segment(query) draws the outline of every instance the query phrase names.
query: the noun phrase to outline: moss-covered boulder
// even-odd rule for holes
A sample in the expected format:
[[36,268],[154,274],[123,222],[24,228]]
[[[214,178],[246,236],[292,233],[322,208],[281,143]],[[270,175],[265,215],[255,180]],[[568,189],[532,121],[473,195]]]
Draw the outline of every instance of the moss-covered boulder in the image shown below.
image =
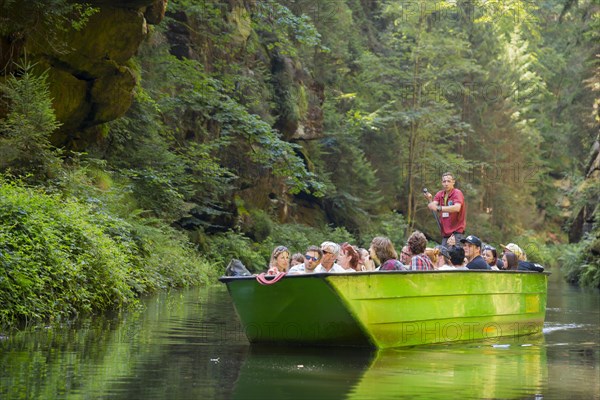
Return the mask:
[[[63,127],[54,136],[55,144],[62,146],[78,141],[84,142],[75,147],[85,147],[85,143],[94,141],[95,135],[88,135],[89,128],[115,119],[123,115],[130,107],[136,82],[134,74],[127,65],[148,33],[148,23],[159,23],[164,16],[168,0],[140,0],[120,1],[99,0],[90,2],[97,10],[80,30],[73,26],[49,32],[43,29],[25,29],[26,24],[14,25],[14,32],[2,33],[0,54],[6,54],[5,50],[18,49],[11,54],[11,61],[1,60],[5,63],[16,62],[26,53],[29,62],[36,63],[49,73],[50,89],[56,114]],[[16,14],[20,8],[17,3],[14,8]],[[22,38],[16,43],[14,37]]]

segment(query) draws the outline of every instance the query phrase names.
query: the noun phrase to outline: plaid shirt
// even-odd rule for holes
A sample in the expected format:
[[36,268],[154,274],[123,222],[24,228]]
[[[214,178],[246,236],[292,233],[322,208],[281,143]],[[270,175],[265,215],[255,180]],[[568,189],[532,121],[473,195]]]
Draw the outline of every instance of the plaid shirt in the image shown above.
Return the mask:
[[410,270],[434,270],[434,267],[430,259],[425,255],[417,255],[413,256],[411,261]]
[[381,265],[379,269],[380,271],[401,270],[406,270],[406,269],[402,263],[396,259],[388,259]]

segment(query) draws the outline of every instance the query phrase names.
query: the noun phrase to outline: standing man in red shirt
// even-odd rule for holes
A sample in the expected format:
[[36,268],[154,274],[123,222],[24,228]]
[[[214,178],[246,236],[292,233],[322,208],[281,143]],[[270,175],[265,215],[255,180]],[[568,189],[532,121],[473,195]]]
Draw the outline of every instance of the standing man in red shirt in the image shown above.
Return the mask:
[[442,241],[442,245],[445,246],[449,238],[453,235],[456,244],[460,243],[460,240],[464,238],[464,234],[466,226],[466,206],[463,193],[458,189],[454,187],[455,181],[453,174],[449,172],[445,172],[442,176],[442,182],[443,190],[439,191],[432,200],[432,194],[428,192],[424,194],[429,200],[428,208],[433,211],[437,211],[438,213],[441,226]]

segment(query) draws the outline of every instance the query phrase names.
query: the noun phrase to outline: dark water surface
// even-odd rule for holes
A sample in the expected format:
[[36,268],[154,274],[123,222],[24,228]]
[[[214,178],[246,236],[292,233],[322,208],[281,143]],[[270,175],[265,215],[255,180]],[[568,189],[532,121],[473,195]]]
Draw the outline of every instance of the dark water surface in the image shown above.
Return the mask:
[[119,315],[98,317],[65,326],[44,327],[0,336],[0,399],[327,399],[481,399],[600,399],[600,294],[598,290],[584,290],[568,286],[556,272],[550,278],[546,322],[543,335],[501,339],[491,341],[374,351],[336,348],[289,348],[269,346],[250,347],[237,321],[232,304],[224,287],[200,288],[160,295],[146,300],[144,308]]

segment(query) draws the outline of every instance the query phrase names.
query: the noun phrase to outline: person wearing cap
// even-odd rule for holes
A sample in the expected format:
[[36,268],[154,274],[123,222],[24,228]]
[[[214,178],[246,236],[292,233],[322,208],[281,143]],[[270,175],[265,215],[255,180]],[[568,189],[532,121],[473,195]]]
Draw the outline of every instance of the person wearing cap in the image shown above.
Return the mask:
[[463,247],[459,245],[453,245],[448,249],[448,253],[450,257],[450,263],[439,268],[439,270],[467,270],[464,264],[465,254]]
[[427,257],[431,260],[434,266],[434,269],[438,269],[444,265],[450,264],[448,249],[444,246],[438,245],[433,248],[426,248],[425,253]]
[[484,259],[481,255],[481,248],[482,244],[481,240],[477,237],[473,235],[468,235],[467,237],[460,240],[460,242],[464,244],[465,255],[468,261],[467,266],[466,264],[467,269],[476,269],[491,270],[491,268]]
[[502,245],[500,246],[507,250],[517,256],[518,260],[525,261],[527,260],[526,254],[517,244],[513,243],[509,243],[508,245]]
[[528,261],[526,254],[519,246],[514,243],[510,243],[506,246],[502,245],[505,249],[505,253],[512,253],[518,258],[518,263],[517,270],[522,271],[528,271],[543,272],[545,268],[541,265],[533,262]]
[[428,207],[430,210],[438,212],[441,229],[442,241],[442,246],[447,246],[447,241],[453,235],[457,243],[463,238],[466,227],[466,206],[463,193],[458,189],[454,187],[455,181],[453,174],[449,172],[445,172],[442,176],[442,183],[443,189],[436,193],[433,198],[430,192],[423,193],[429,201]]
[[334,242],[326,241],[321,244],[320,247],[323,253],[323,256],[320,264],[316,267],[315,272],[343,273],[347,272],[342,266],[336,263],[336,261],[340,251],[340,246]]

